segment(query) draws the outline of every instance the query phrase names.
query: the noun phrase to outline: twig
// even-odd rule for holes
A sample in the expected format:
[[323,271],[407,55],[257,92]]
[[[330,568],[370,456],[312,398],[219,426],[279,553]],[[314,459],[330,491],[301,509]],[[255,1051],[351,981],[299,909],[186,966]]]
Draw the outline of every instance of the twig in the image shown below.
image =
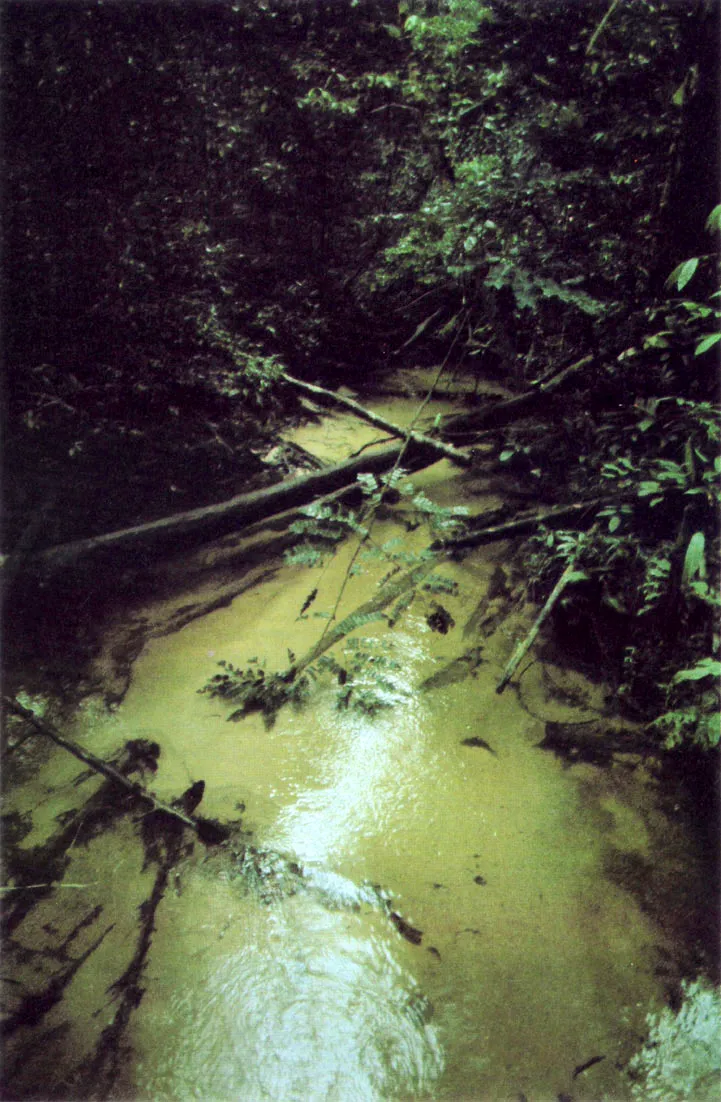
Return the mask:
[[59,882],[60,883],[52,882],[13,886],[0,886],[0,892],[4,893],[16,891],[24,891],[32,889],[63,888],[61,889],[86,889],[99,883],[97,881],[86,884],[82,884]]
[[227,451],[228,451],[231,456],[235,457],[236,455],[235,449],[224,440],[221,436],[216,425],[209,421],[205,421],[204,423],[206,427],[210,429],[212,434],[213,439],[216,443]]
[[370,448],[382,443],[387,443],[395,437],[390,436],[377,440],[372,440],[363,445],[350,454],[348,458],[355,458],[357,457]]
[[373,507],[366,532],[359,540],[345,574],[330,617],[325,625],[319,641],[321,646],[332,622],[336,620],[337,613],[346,587],[356,561],[365,543],[369,540],[371,531],[387,489],[393,485],[393,479],[396,472],[400,467],[405,453],[413,437],[413,429],[423,410],[430,400],[450,357],[457,339],[458,329],[446,355],[437,372],[425,397],[418,408],[407,430],[400,450],[389,475],[385,478],[385,485],[382,490],[379,499]]
[[602,33],[609,19],[619,4],[619,0],[612,0],[611,4],[591,37],[585,53],[587,58],[593,53],[597,40]]

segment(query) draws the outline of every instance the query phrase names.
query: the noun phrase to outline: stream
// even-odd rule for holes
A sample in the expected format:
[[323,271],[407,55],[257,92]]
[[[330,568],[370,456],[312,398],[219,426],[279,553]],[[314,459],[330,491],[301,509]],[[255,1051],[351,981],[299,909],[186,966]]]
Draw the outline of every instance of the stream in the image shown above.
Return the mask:
[[[566,763],[538,747],[548,721],[585,723],[603,716],[605,687],[548,660],[526,661],[505,694],[494,691],[505,663],[532,621],[534,609],[515,600],[508,543],[496,543],[435,567],[443,592],[419,594],[392,631],[377,621],[359,629],[357,648],[387,659],[384,691],[391,705],[373,712],[338,706],[338,684],[321,677],[304,707],[284,706],[270,727],[259,713],[228,723],[229,703],[197,692],[224,662],[281,670],[316,641],[334,604],[356,545],[348,540],[324,566],[308,568],[272,561],[233,602],[149,639],[133,664],[129,690],[110,712],[98,696],[86,699],[66,733],[105,758],[130,739],[148,739],[161,745],[158,772],[144,783],[169,802],[202,778],[206,789],[198,812],[224,822],[240,820],[253,856],[237,844],[232,855],[186,844],[156,899],[135,1003],[121,1000],[117,984],[137,950],[139,917],[159,881],[139,841],[137,816],[117,818],[94,836],[70,845],[61,885],[40,898],[14,930],[4,970],[7,1007],[60,975],[59,996],[12,1032],[6,1060],[6,1098],[202,1099],[206,1102],[370,1102],[374,1100],[622,1100],[633,1096],[623,1067],[642,1042],[647,1012],[663,1005],[684,957],[684,916],[704,895],[696,844],[680,819],[669,814],[651,764],[626,756],[605,767]],[[66,754],[50,750],[7,791],[5,811],[24,824],[23,851],[47,842],[101,783]],[[444,459],[411,479],[433,502],[478,511],[501,503],[480,476],[458,470]],[[382,434],[340,413],[287,435],[325,461],[338,460]],[[346,615],[372,596],[388,565],[371,560],[349,579],[337,616]],[[433,536],[387,515],[373,526],[376,543],[397,539],[411,552],[427,546]],[[407,424],[418,403],[386,397],[372,407]],[[447,615],[445,633],[428,623],[439,604]],[[175,613],[194,602],[186,592],[175,600]]]

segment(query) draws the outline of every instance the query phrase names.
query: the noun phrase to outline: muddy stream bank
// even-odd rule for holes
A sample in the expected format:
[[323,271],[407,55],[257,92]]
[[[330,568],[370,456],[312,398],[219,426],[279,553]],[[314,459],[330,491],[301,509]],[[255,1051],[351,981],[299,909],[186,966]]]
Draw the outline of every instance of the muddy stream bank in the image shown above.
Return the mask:
[[[197,693],[223,662],[280,670],[317,640],[354,552],[349,541],[322,567],[287,566],[274,551],[266,528],[242,543],[228,538],[192,557],[198,584],[132,610],[109,633],[97,668],[114,706],[98,694],[84,700],[65,733],[106,759],[134,739],[160,747],[144,783],[168,803],[203,780],[202,814],[235,826],[230,842],[218,848],[154,825],[152,816],[117,799],[70,756],[45,747],[14,754],[5,781],[5,835],[19,863],[38,860],[38,888],[12,924],[3,959],[6,1017],[5,1098],[271,1100],[459,1099],[594,1102],[633,1097],[625,1066],[644,1038],[646,1013],[665,1004],[681,978],[701,965],[708,889],[699,845],[650,760],[618,754],[609,765],[569,764],[539,747],[548,723],[609,723],[607,689],[559,663],[550,651],[523,665],[516,689],[494,692],[505,662],[532,620],[533,610],[519,602],[509,543],[496,543],[434,568],[445,582],[436,593],[420,592],[392,631],[378,621],[358,629],[359,644],[336,653],[384,656],[384,692],[393,705],[373,712],[338,707],[338,684],[321,678],[303,707],[284,706],[269,728],[258,713],[230,723],[228,702]],[[474,513],[501,503],[479,473],[457,471],[445,459],[412,479],[438,505],[465,505]],[[292,441],[326,461],[342,458],[381,434],[348,416],[328,415],[292,433]],[[339,618],[369,599],[388,567],[369,560],[345,588]],[[377,543],[397,538],[410,553],[428,545],[429,533],[388,516],[373,528]],[[408,423],[417,403],[397,397],[375,403],[392,421]],[[263,551],[242,569],[244,547]],[[121,657],[141,651],[126,670]],[[168,576],[182,577],[180,560]]]

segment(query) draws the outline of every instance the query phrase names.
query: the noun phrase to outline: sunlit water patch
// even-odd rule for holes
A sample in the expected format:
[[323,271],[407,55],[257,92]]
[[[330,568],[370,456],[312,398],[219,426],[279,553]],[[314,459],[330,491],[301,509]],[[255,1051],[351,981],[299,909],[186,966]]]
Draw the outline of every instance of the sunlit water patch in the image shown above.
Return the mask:
[[[393,831],[395,822],[413,812],[417,797],[417,774],[427,766],[426,732],[429,727],[424,697],[408,690],[417,680],[424,653],[418,639],[423,639],[422,623],[416,637],[400,634],[394,641],[393,654],[402,663],[394,675],[395,701],[371,715],[350,706],[339,711],[336,697],[326,692],[312,711],[312,737],[329,750],[319,760],[316,781],[300,790],[296,799],[281,809],[277,819],[263,835],[263,840],[314,865],[329,865],[363,849],[368,841]],[[298,717],[297,728],[305,727],[306,719]],[[296,730],[296,738],[304,739],[304,731]]]
[[[443,1060],[428,1001],[395,958],[383,917],[366,905],[363,914],[344,905],[353,894],[348,885],[338,893],[338,909],[328,908],[310,896],[298,895],[264,909],[251,899],[233,898],[230,889],[198,882],[181,907],[170,908],[160,933],[160,948],[154,955],[150,992],[139,1013],[136,1044],[148,1053],[137,1069],[137,1087],[143,1099],[199,1098],[221,1102],[238,1099],[296,1102],[377,1102],[398,1097],[427,1096],[442,1071]],[[207,921],[191,926],[187,917],[201,908]]]

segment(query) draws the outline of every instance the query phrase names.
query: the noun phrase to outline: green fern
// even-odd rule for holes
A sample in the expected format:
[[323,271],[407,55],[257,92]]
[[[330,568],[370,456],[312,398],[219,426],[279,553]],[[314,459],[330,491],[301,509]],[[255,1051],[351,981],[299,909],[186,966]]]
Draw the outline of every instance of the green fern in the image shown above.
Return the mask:
[[671,563],[669,555],[670,550],[668,546],[662,545],[661,548],[647,558],[645,564],[645,574],[640,589],[643,602],[638,612],[639,616],[644,615],[653,610],[667,593],[669,587],[671,575]]
[[337,695],[337,707],[342,708],[351,708],[372,717],[382,710],[393,707],[408,697],[408,690],[401,680],[401,665],[388,654],[389,644],[387,640],[365,639],[348,639],[345,646],[346,664],[342,669],[343,675]]
[[322,563],[324,559],[324,555],[318,547],[306,542],[304,542],[291,549],[287,549],[284,553],[284,559],[287,565],[314,567]]
[[382,621],[386,621],[386,613],[382,611],[364,613],[354,612],[340,622],[335,630],[339,637],[346,635],[372,622]]
[[399,599],[388,615],[388,624],[390,628],[394,627],[411,605],[416,595],[415,589],[411,589]]

